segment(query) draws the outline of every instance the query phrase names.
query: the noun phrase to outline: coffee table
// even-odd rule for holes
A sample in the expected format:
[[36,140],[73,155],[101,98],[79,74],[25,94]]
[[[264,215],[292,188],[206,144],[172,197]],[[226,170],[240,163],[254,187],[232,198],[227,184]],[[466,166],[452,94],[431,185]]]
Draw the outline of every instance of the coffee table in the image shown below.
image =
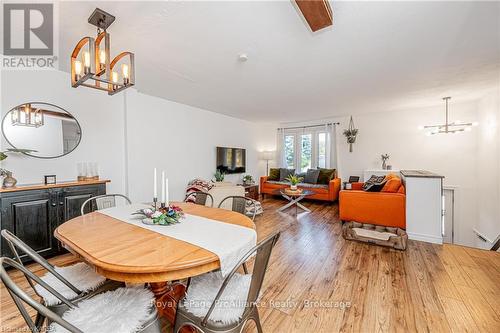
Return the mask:
[[278,189],[274,191],[274,194],[280,195],[282,196],[290,202],[277,210],[279,212],[281,212],[286,209],[292,206],[295,206],[295,216],[297,216],[297,211],[298,207],[307,212],[311,211],[306,207],[299,203],[302,199],[306,197],[314,194],[314,192],[310,190],[302,190],[301,192],[297,192],[295,193],[287,191],[287,189]]

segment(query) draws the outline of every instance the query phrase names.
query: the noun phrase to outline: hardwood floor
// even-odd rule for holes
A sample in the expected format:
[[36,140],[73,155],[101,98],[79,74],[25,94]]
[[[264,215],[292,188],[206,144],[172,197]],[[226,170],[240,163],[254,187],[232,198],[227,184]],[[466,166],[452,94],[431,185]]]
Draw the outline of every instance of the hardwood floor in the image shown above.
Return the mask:
[[[274,212],[286,202],[274,199],[265,199],[263,203],[265,214],[255,219],[260,240],[277,231],[282,231],[281,237],[274,250],[261,294],[260,315],[265,332],[360,332],[385,331],[480,332],[500,332],[500,253],[485,251],[453,245],[439,245],[410,241],[406,252],[356,242],[346,241],[341,237],[341,228],[338,218],[338,206],[305,201],[305,205],[313,212],[300,214],[296,218],[291,214]],[[1,319],[0,332],[13,332],[26,326],[2,285],[1,292]],[[72,256],[65,255],[50,260],[60,265],[72,262]],[[255,327],[251,322],[244,331],[253,332]],[[17,275],[16,280],[26,285],[25,281]]]

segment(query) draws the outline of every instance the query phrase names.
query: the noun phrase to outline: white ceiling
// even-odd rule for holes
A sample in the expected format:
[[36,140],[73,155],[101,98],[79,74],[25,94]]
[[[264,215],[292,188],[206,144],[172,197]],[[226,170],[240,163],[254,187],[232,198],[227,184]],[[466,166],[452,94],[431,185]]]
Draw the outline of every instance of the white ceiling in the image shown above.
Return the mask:
[[[88,17],[96,6],[113,14],[118,18],[110,28],[112,54],[128,50],[136,53],[136,87],[141,92],[232,116],[255,121],[300,121],[326,118],[339,115],[442,104],[441,96],[452,95],[455,101],[477,98],[500,81],[500,2],[331,2],[334,13],[334,26],[312,34],[290,1],[178,2],[97,2],[61,2],[59,6],[60,16],[60,68],[67,71],[70,52],[81,37],[95,34],[95,29],[86,22]],[[238,62],[239,53],[248,53],[248,62]]]

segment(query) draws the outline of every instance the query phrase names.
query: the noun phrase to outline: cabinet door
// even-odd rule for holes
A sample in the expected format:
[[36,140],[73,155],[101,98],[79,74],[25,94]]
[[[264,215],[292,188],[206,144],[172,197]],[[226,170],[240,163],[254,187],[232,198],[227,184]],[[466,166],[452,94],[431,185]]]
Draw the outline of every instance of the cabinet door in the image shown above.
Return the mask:
[[[42,255],[51,255],[57,252],[57,244],[55,244],[52,234],[54,223],[57,219],[56,214],[56,203],[51,199],[51,195],[46,191],[37,191],[36,193],[30,194],[2,197],[2,229],[6,229],[12,232],[25,243]],[[5,241],[2,241],[2,255],[12,256],[13,255]]]
[[[96,185],[94,186],[82,186],[70,188],[63,189],[61,193],[61,199],[59,203],[63,210],[60,223],[62,223],[81,215],[81,207],[84,202],[88,199],[95,196],[105,194],[105,185]],[[93,204],[89,204],[85,210],[85,214],[96,209]]]

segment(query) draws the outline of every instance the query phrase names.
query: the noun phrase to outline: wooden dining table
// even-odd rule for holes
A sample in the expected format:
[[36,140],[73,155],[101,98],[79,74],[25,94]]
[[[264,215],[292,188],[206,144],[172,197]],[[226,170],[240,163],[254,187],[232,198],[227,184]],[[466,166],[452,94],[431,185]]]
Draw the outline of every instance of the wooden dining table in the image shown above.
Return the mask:
[[[220,268],[220,262],[216,254],[195,245],[136,226],[95,211],[68,221],[56,228],[54,235],[62,243],[63,247],[94,268],[96,272],[112,280],[131,283],[149,283],[154,294],[159,313],[173,323],[175,316],[175,308],[171,303],[182,297],[185,290],[181,284],[173,284],[168,282],[184,279],[195,276]],[[219,208],[212,208],[191,203],[172,203],[181,207],[185,213],[245,227],[255,229],[255,225],[250,218],[242,214]]]

